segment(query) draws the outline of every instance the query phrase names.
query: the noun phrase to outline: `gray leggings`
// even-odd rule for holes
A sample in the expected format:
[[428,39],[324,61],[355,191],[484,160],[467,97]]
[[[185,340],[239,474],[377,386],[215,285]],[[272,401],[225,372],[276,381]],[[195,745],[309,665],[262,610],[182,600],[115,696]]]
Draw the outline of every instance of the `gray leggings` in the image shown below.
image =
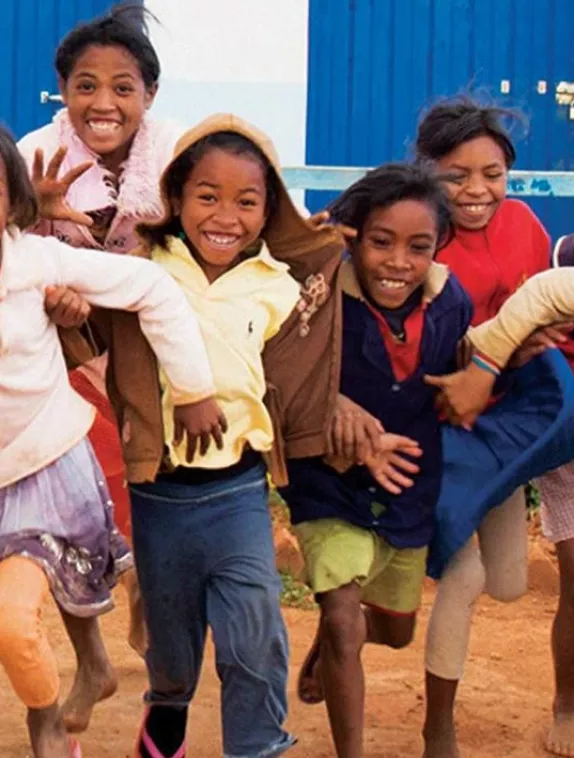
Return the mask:
[[494,599],[504,602],[515,601],[527,592],[527,528],[524,489],[520,488],[501,505],[490,511],[481,524],[477,534],[478,540],[472,539],[451,559],[439,584],[427,631],[426,648],[426,671],[444,679],[459,681],[462,677],[469,644],[471,623],[475,602],[484,590]]

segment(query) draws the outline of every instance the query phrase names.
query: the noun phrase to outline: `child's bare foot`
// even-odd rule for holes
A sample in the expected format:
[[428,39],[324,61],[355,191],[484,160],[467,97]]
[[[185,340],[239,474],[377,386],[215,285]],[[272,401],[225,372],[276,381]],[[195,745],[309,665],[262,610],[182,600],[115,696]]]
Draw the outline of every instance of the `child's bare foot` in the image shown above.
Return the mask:
[[320,631],[318,628],[316,636],[310,649],[303,663],[299,674],[297,690],[298,696],[301,701],[307,704],[318,704],[324,701],[325,697],[320,672]]
[[62,708],[62,718],[68,732],[73,733],[83,732],[88,728],[94,706],[99,702],[110,697],[116,692],[118,684],[116,676],[107,658],[96,665],[80,665],[77,672],[73,686],[67,699]]
[[128,637],[128,643],[137,654],[144,658],[148,645],[147,630],[145,622],[142,599],[136,572],[134,567],[124,573],[121,578],[121,582],[125,588],[128,595],[130,618],[130,625]]
[[454,726],[453,726],[430,735],[425,729],[424,738],[425,748],[422,758],[460,758]]
[[574,713],[557,713],[555,714],[553,723],[547,735],[545,742],[545,746],[548,751],[554,755],[566,758],[574,758]]
[[27,721],[32,748],[35,758],[68,758],[73,756],[72,747],[61,717],[57,704],[45,709],[29,709]]

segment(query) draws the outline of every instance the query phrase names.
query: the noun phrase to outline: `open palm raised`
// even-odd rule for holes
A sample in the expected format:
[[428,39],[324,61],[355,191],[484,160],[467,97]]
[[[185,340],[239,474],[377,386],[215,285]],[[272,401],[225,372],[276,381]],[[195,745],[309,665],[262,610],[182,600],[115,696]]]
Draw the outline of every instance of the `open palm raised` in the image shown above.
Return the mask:
[[85,226],[90,226],[94,223],[89,216],[70,207],[66,200],[66,196],[70,186],[92,166],[94,162],[85,162],[73,168],[61,177],[57,177],[67,152],[67,147],[60,147],[49,162],[44,172],[44,155],[43,150],[39,149],[35,151],[32,173],[32,182],[36,196],[40,218],[51,220],[64,220]]

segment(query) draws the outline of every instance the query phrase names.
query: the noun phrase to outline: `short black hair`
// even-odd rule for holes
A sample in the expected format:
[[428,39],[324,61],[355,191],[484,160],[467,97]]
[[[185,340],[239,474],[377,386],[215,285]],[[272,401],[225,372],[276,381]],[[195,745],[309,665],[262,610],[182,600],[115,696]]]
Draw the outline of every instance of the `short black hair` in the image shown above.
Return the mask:
[[[236,155],[248,155],[259,162],[265,175],[266,197],[266,215],[268,219],[273,216],[277,208],[279,193],[279,180],[273,166],[257,145],[246,137],[231,131],[219,131],[203,137],[180,154],[169,167],[162,181],[162,185],[170,203],[181,200],[184,186],[193,170],[200,160],[212,150],[217,149]],[[138,232],[148,243],[165,246],[167,236],[174,236],[182,231],[179,219],[175,218],[160,226],[149,225],[144,223],[138,226]]]
[[0,125],[0,157],[5,169],[9,200],[9,212],[10,222],[23,231],[31,226],[36,222],[38,209],[35,195],[26,164],[18,149],[10,132],[4,127]]
[[423,202],[429,205],[435,213],[437,222],[438,247],[443,246],[451,239],[452,233],[451,207],[441,179],[427,163],[395,163],[383,165],[370,171],[362,178],[356,182],[334,201],[329,208],[330,215],[333,221],[349,226],[357,230],[358,240],[362,237],[364,226],[370,213],[377,208],[387,208],[400,201],[413,200]]
[[502,108],[492,105],[484,105],[465,95],[443,100],[432,106],[419,123],[416,141],[416,154],[419,159],[435,161],[441,159],[463,144],[478,137],[490,137],[502,150],[507,168],[510,169],[516,160],[516,153],[511,137],[503,122],[506,119],[524,121],[524,117],[516,111]]
[[89,22],[79,24],[67,34],[60,44],[56,52],[55,65],[59,77],[66,83],[78,59],[87,48],[93,45],[100,46],[118,46],[126,49],[138,63],[145,86],[149,90],[158,84],[161,70],[158,56],[148,36],[147,18],[156,18],[141,5],[121,3],[115,6],[107,13]]

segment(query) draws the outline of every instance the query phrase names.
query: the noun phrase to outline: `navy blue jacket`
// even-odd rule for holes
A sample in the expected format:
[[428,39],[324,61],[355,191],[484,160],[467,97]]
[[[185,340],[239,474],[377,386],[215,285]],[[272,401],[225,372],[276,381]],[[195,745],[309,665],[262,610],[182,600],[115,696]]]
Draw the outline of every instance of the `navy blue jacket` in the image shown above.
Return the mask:
[[455,370],[457,345],[466,332],[472,317],[472,306],[469,298],[453,275],[445,277],[444,269],[436,267],[435,271],[443,272],[439,290],[426,306],[418,368],[412,376],[401,382],[395,380],[388,354],[375,317],[354,287],[346,287],[343,306],[343,347],[340,391],[381,421],[387,431],[408,436],[419,442],[424,455],[417,462],[422,470],[414,477],[415,485],[395,497],[378,485],[365,467],[354,466],[341,475],[319,458],[292,459],[288,462],[289,486],[281,491],[289,506],[293,523],[326,518],[339,518],[358,526],[374,530],[397,548],[426,546],[433,537],[434,510],[439,494],[442,471],[441,429],[434,403],[436,392],[422,381],[424,374],[445,374]]

